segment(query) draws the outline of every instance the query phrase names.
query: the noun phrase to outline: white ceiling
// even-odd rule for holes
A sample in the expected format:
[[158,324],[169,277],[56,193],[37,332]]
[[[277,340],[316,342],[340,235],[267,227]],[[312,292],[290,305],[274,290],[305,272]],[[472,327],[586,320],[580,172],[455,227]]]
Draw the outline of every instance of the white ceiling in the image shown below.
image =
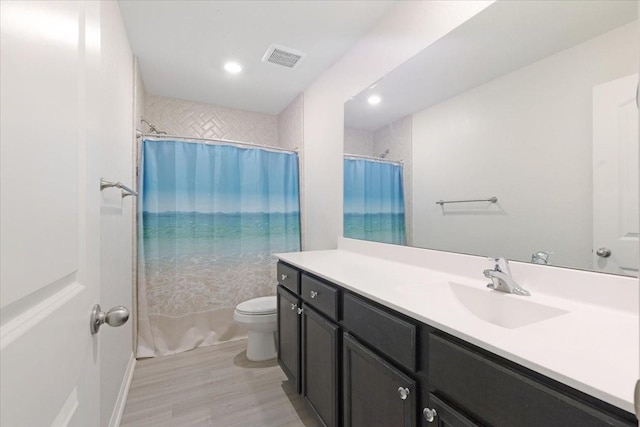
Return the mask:
[[[362,92],[345,104],[345,126],[358,129],[375,130],[402,117],[427,108],[546,57],[637,19],[638,2],[625,0],[621,1],[606,0],[600,1],[499,1],[493,4],[391,72],[372,87]],[[378,94],[382,99],[381,103],[373,107],[366,102],[371,94]]]
[[[277,114],[310,85],[319,75],[333,64],[393,6],[396,0],[352,1],[318,1],[308,0],[286,1],[164,1],[120,0],[119,4],[133,52],[138,58],[147,93],[263,113]],[[293,69],[260,61],[270,44],[278,44],[307,53],[306,57]],[[245,68],[241,74],[233,76],[224,72],[223,65],[226,60],[236,60]]]

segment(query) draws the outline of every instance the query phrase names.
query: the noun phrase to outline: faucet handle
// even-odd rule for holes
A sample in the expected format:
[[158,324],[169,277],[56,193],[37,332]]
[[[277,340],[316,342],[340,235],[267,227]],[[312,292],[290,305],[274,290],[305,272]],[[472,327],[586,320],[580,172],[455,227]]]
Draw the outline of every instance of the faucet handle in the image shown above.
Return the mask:
[[503,272],[507,274],[510,274],[510,269],[508,261],[505,257],[488,257],[486,258],[494,263],[494,270]]
[[508,260],[504,257],[499,257],[495,259],[496,263],[496,269],[508,275],[512,275],[511,274],[510,268]]

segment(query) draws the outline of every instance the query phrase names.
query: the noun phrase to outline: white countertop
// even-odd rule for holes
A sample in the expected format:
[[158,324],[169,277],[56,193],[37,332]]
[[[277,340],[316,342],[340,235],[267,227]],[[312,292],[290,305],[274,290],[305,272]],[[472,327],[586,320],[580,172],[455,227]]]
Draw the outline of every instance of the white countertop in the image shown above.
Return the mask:
[[[533,293],[530,297],[499,293],[497,297],[520,299],[568,311],[556,317],[512,329],[495,325],[477,317],[462,304],[455,291],[456,286],[474,287],[473,292],[498,293],[487,288],[480,265],[490,269],[488,262],[479,257],[437,253],[432,251],[366,242],[357,243],[348,239],[341,239],[339,248],[335,250],[289,253],[276,255],[282,260],[411,317],[627,411],[633,413],[633,390],[639,375],[639,328],[637,280],[598,274],[539,266],[529,267],[511,263],[514,279]],[[567,284],[571,293],[557,284],[536,286],[533,281],[540,276],[555,274],[580,283]],[[589,294],[595,289],[599,292],[608,285],[614,290],[622,289],[619,307],[614,300]],[[466,266],[453,270],[464,274],[453,274],[439,268],[450,260]],[[581,294],[576,298],[566,297],[572,293]],[[469,275],[469,266],[478,271]],[[435,256],[438,266],[432,265]],[[600,306],[597,300],[607,301]],[[547,277],[546,283],[554,282]]]

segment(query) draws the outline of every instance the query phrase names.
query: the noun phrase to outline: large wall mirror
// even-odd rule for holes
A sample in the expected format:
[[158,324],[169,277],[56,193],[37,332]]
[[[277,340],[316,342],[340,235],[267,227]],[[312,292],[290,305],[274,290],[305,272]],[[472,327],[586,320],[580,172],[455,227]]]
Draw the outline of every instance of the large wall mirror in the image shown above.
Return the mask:
[[633,276],[638,275],[639,173],[637,88],[639,63],[638,1],[498,1],[345,103],[345,236],[476,255],[505,256],[509,259]]

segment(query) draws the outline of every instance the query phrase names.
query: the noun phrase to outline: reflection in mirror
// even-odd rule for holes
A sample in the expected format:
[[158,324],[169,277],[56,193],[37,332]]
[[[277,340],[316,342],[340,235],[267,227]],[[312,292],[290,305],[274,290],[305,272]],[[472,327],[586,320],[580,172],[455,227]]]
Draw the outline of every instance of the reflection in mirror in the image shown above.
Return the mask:
[[[344,162],[344,236],[352,238],[405,245],[406,241],[403,183],[402,175],[403,171],[402,162],[389,161],[368,156],[358,155],[345,155]],[[382,158],[387,153],[382,153]]]
[[[405,241],[407,245],[478,255],[505,256],[509,259],[627,275],[638,275],[638,156],[638,110],[635,99],[638,80],[638,3],[633,1],[530,1],[495,3],[430,46],[345,104],[345,154],[374,157],[380,162],[400,163],[404,198]],[[353,210],[345,199],[345,235],[349,236],[348,216]],[[480,200],[484,201],[438,204],[438,201]],[[372,106],[367,99],[375,94],[381,101]],[[381,240],[373,234],[357,237],[372,240]],[[345,172],[345,195],[351,185]],[[378,184],[366,181],[361,185],[375,188]],[[376,210],[369,210],[371,222],[375,219]]]

